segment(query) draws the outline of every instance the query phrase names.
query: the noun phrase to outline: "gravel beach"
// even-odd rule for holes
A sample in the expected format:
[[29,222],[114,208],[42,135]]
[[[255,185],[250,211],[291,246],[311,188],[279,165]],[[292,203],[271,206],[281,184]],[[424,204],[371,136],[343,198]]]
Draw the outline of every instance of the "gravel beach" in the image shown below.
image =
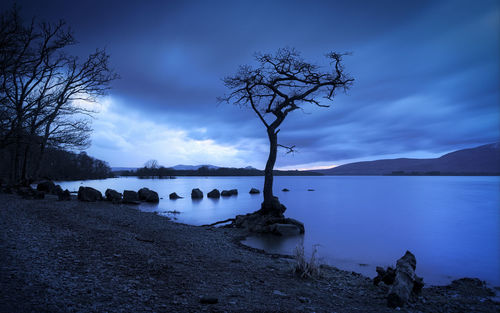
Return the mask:
[[[394,312],[386,304],[387,286],[374,286],[372,280],[361,275],[326,266],[321,267],[321,278],[301,278],[292,272],[294,260],[244,247],[238,242],[244,235],[240,229],[199,227],[175,223],[162,216],[141,212],[130,206],[105,202],[87,203],[76,201],[58,201],[52,197],[42,200],[26,200],[16,195],[0,194],[0,312],[290,312]],[[446,286],[425,288],[417,301],[397,310],[404,312],[500,312],[500,304],[492,300],[493,293],[477,280],[463,279]]]

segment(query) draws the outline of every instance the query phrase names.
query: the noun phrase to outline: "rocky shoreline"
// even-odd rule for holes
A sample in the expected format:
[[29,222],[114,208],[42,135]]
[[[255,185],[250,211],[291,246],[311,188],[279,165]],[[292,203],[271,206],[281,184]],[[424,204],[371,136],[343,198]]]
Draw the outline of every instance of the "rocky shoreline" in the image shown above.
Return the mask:
[[388,287],[383,284],[375,286],[372,280],[361,275],[327,266],[321,266],[321,277],[302,278],[292,272],[295,260],[277,255],[269,255],[242,245],[238,242],[246,234],[240,229],[190,226],[171,222],[167,218],[150,213],[145,213],[127,205],[102,202],[57,201],[57,197],[48,197],[42,200],[25,200],[16,195],[0,194],[0,312],[250,312],[392,312],[396,310],[407,312],[499,312],[500,304],[492,299],[493,292],[477,279],[461,279],[449,285],[424,288],[418,299],[402,308],[391,309],[387,307],[386,295]]

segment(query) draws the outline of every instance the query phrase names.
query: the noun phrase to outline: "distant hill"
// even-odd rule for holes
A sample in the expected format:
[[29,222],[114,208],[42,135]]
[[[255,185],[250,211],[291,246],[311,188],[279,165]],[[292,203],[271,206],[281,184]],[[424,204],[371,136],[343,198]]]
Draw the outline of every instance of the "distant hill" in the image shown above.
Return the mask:
[[210,165],[186,165],[181,164],[170,167],[170,168],[177,170],[197,170],[202,167],[206,167],[210,169],[216,169],[220,168],[218,166]]
[[137,167],[111,167],[111,171],[113,172],[126,171],[134,171],[138,169]]
[[324,170],[316,170],[314,171],[327,175],[500,175],[500,143],[495,143],[468,149],[460,150],[446,154],[438,158],[428,159],[413,159],[409,158],[387,159],[371,161],[351,163]]

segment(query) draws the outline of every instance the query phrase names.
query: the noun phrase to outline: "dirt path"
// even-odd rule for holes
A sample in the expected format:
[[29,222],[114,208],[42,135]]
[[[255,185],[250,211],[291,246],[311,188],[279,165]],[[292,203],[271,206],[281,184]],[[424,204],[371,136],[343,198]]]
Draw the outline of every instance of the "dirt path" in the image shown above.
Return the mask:
[[[25,200],[13,195],[0,194],[0,312],[7,312],[217,312],[393,312],[386,307],[385,289],[374,286],[368,278],[329,267],[322,268],[323,277],[315,280],[298,278],[291,270],[293,260],[271,256],[242,248],[235,240],[243,234],[238,230],[188,226],[171,222],[166,218],[125,206],[105,203],[60,202],[52,199],[40,200]],[[498,312],[500,306],[489,298],[488,290],[472,281],[464,281],[453,286],[427,288],[417,302],[401,310],[412,312]]]

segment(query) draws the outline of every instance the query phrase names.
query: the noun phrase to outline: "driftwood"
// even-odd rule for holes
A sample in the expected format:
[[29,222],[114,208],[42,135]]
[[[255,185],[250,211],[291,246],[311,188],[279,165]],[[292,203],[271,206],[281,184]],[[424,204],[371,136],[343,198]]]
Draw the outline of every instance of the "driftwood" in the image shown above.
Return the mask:
[[221,221],[220,221],[210,224],[200,225],[203,227],[212,227],[219,224],[230,222],[234,222],[235,220],[235,218],[228,218],[228,219]]

